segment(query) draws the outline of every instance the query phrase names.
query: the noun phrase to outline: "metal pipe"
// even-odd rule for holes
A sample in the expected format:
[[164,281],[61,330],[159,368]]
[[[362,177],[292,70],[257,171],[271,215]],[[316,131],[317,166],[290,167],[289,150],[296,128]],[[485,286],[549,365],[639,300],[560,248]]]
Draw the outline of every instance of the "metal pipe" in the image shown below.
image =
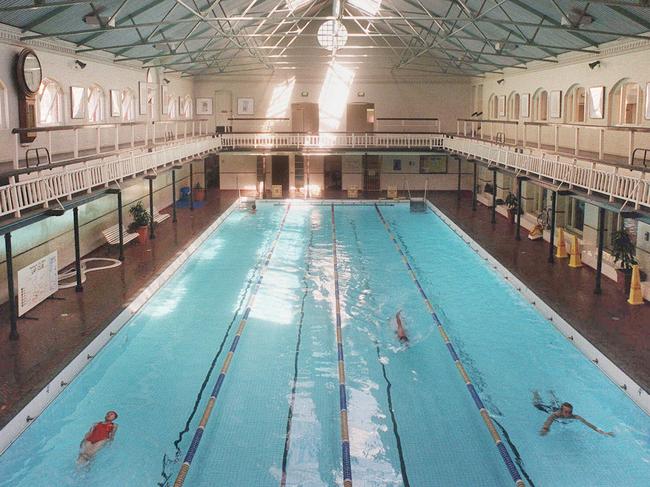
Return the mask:
[[149,239],[155,239],[155,230],[154,213],[153,190],[153,178],[149,178],[149,196],[150,218],[149,222],[150,226],[150,232]]
[[124,262],[124,247],[123,224],[122,198],[121,190],[118,190],[117,195],[118,222],[119,236],[119,260]]
[[79,292],[83,291],[82,278],[81,266],[80,245],[79,224],[78,207],[74,207],[73,210],[74,242],[75,242],[75,260],[76,282],[75,291]]
[[461,197],[461,158],[459,157],[457,158],[458,164],[457,187],[457,200],[460,201]]
[[551,195],[551,219],[550,240],[550,244],[548,260],[549,263],[554,263],[554,250],[555,238],[556,216],[556,206],[557,192],[553,191]]
[[522,189],[522,185],[523,179],[519,177],[517,180],[518,189],[517,187],[517,207],[515,208],[516,214],[516,240],[521,240],[520,232],[521,226],[521,217]]
[[492,202],[491,221],[491,223],[496,223],[496,202],[497,196],[496,198],[497,188],[497,171],[494,169],[492,169],[493,175],[493,186],[492,190],[493,194]]
[[597,257],[596,278],[596,282],[594,292],[596,294],[602,294],[601,282],[602,272],[603,251],[604,247],[604,240],[605,208],[599,208],[598,223],[598,248]]
[[476,192],[477,186],[477,163],[478,162],[474,161],[473,168],[473,177],[472,198],[472,210],[476,212],[477,206],[477,196]]
[[190,174],[190,209],[192,212],[194,208],[194,204],[193,197],[194,197],[193,192],[193,161],[191,161],[189,166]]
[[19,336],[17,329],[17,318],[15,298],[15,294],[13,272],[13,261],[11,239],[11,232],[5,234],[6,261],[7,281],[10,324],[10,331],[9,340],[17,340]]
[[172,191],[173,195],[172,202],[172,222],[177,222],[176,201],[176,178],[175,171],[173,168],[172,173]]

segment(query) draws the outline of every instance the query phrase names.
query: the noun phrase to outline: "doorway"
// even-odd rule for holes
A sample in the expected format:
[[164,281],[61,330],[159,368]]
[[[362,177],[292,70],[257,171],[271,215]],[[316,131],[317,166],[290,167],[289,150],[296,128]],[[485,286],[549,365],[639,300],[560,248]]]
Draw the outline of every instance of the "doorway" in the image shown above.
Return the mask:
[[342,157],[339,155],[324,156],[324,185],[326,190],[342,190]]
[[371,155],[365,154],[363,158],[364,189],[366,191],[380,191],[380,163],[378,155]]
[[281,185],[283,196],[287,196],[289,189],[289,157],[285,155],[273,155],[272,160],[271,173],[272,185]]
[[219,155],[211,155],[205,158],[204,163],[205,184],[206,188],[220,188],[220,180]]

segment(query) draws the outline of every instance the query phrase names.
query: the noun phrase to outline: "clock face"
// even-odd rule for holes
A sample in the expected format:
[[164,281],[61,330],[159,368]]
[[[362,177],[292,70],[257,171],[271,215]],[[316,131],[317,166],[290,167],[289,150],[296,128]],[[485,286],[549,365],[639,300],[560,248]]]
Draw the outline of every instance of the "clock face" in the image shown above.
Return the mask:
[[42,79],[42,70],[39,59],[34,52],[29,51],[25,51],[20,55],[23,57],[22,68],[20,74],[23,79],[25,88],[32,93],[36,93],[40,86]]

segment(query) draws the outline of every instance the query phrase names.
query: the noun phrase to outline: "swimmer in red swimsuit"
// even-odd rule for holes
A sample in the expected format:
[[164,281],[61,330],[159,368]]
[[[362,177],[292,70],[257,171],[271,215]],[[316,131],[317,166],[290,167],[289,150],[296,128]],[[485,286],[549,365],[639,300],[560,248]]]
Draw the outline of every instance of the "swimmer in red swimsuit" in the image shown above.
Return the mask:
[[85,436],[80,445],[80,452],[77,461],[78,464],[86,464],[96,455],[99,450],[105,446],[108,442],[113,440],[119,425],[113,422],[119,417],[115,411],[108,411],[105,417],[105,421],[96,423],[93,426]]

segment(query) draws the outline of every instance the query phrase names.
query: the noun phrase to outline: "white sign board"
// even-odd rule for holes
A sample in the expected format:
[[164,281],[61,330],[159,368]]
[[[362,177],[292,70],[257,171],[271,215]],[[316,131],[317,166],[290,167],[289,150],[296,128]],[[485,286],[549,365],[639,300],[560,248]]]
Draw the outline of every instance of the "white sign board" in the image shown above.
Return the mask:
[[21,316],[58,290],[58,274],[57,251],[50,254],[19,270],[17,274],[18,288],[18,315]]

